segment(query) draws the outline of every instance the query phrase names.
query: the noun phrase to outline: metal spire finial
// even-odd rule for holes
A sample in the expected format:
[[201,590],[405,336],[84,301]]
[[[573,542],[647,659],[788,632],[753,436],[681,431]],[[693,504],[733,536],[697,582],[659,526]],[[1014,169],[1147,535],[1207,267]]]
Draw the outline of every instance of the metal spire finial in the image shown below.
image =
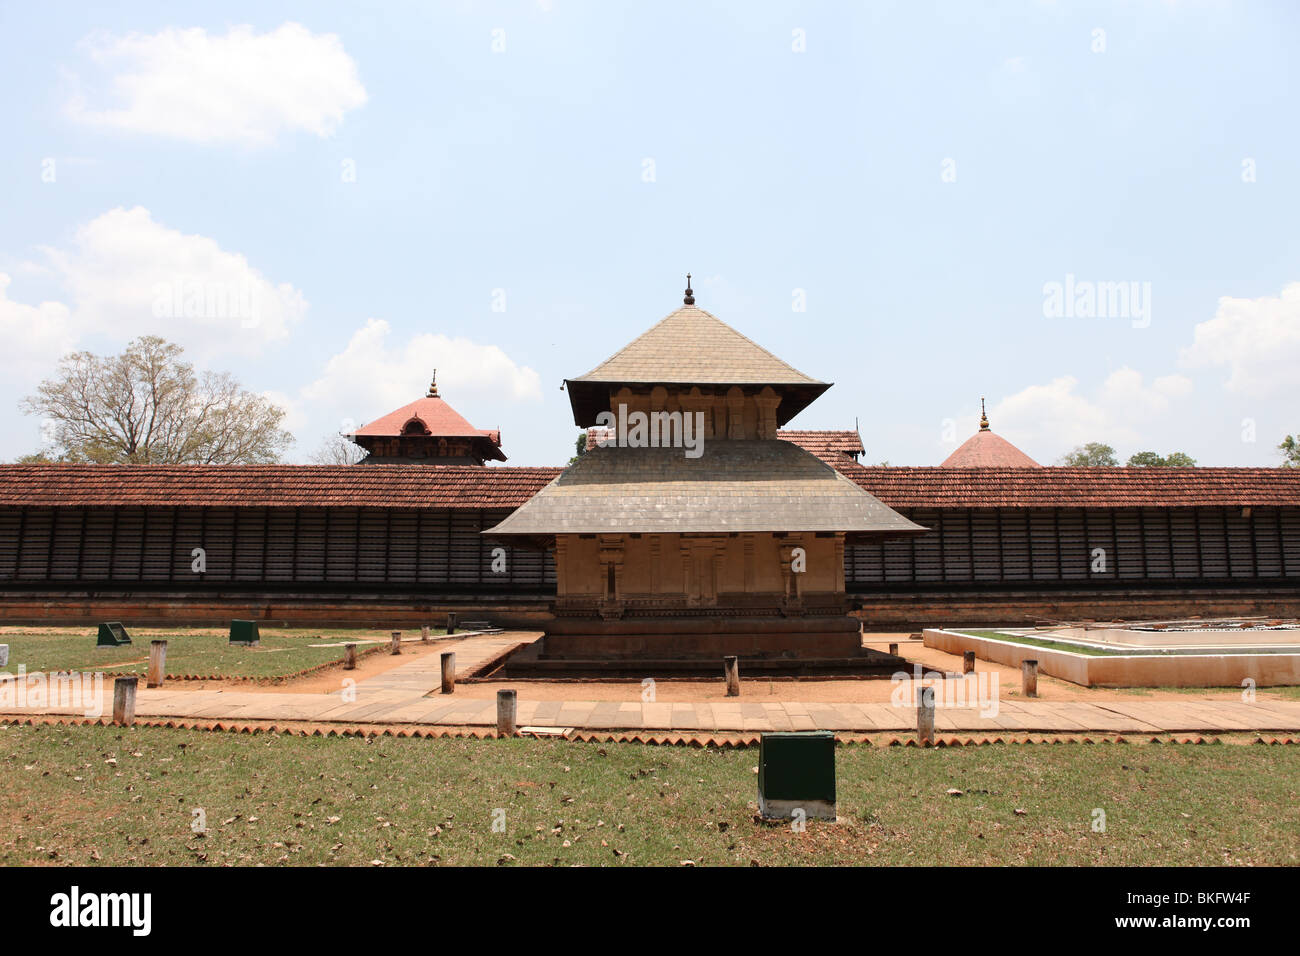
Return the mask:
[[436,384],[436,369],[434,369],[429,388],[426,397],[438,397],[438,390]]
[[693,305],[695,301],[691,285],[691,275],[688,271],[687,278],[687,286],[685,290],[684,300],[684,304],[689,305]]
[[984,397],[981,397],[981,410],[980,431],[986,431],[990,430],[989,422],[985,410],[985,401]]

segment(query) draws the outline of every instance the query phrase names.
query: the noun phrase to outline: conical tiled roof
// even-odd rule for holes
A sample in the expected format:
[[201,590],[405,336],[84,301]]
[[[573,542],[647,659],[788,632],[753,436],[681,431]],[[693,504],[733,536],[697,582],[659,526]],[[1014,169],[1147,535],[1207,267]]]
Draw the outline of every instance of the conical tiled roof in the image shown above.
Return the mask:
[[1038,463],[1008,441],[991,431],[987,416],[983,411],[983,400],[979,431],[958,448],[942,463],[940,467],[980,467],[995,468],[1018,467],[1041,467]]
[[403,434],[407,424],[416,419],[429,434],[435,437],[474,437],[486,435],[485,431],[474,427],[440,397],[424,397],[408,404],[356,430],[355,434],[362,436],[397,436]]
[[608,388],[621,385],[661,385],[697,386],[770,385],[784,394],[777,418],[782,425],[830,386],[800,372],[703,309],[688,305],[676,310],[587,374],[566,381],[577,425],[594,425],[596,413],[608,407]]

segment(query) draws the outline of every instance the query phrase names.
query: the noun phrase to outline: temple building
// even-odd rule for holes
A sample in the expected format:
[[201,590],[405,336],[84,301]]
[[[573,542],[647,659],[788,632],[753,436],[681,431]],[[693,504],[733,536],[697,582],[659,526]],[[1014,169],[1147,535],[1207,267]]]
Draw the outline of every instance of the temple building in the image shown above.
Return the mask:
[[[548,652],[664,654],[852,653],[859,622],[871,630],[1072,620],[1163,620],[1190,615],[1300,618],[1300,469],[1265,467],[1152,468],[1039,466],[981,422],[980,430],[939,466],[862,465],[863,441],[856,431],[804,431],[785,426],[829,385],[802,374],[689,302],[591,373],[566,383],[577,424],[588,429],[588,449],[571,468],[503,466],[499,432],[476,429],[430,389],[428,395],[358,430],[355,441],[370,453],[366,466],[0,464],[0,621],[10,624],[222,624],[234,618],[312,626],[418,626],[451,612],[547,632]],[[648,442],[649,415],[667,416],[669,447]],[[196,570],[193,549],[204,548],[207,564]]]
[[1039,464],[1007,440],[991,431],[982,398],[979,430],[945,459],[940,467],[953,468],[1004,468],[1041,467]]
[[358,429],[350,440],[368,452],[361,464],[400,464],[405,463],[483,466],[486,460],[507,461],[501,449],[499,430],[483,430],[475,428],[439,396],[435,373],[426,395]]
[[557,592],[542,654],[554,658],[633,657],[671,659],[737,654],[751,657],[847,658],[862,655],[859,622],[850,616],[844,577],[846,543],[921,535],[927,529],[905,519],[811,452],[781,437],[777,430],[830,386],[796,370],[695,304],[688,280],[685,304],[585,376],[565,381],[577,426],[605,428],[592,448],[486,536],[515,542],[526,541],[553,549]]

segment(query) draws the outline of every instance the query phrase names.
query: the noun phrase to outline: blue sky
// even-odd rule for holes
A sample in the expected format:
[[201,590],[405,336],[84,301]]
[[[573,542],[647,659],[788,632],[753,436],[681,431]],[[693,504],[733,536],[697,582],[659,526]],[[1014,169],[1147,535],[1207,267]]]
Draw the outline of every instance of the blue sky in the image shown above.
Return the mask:
[[[1,4],[0,327],[11,357],[0,390],[0,458],[10,460],[40,446],[41,426],[17,406],[67,349],[114,350],[146,331],[172,337],[201,367],[227,370],[286,406],[300,461],[349,420],[365,423],[422,394],[435,365],[444,397],[479,427],[500,427],[512,465],[563,463],[575,433],[561,379],[584,373],[680,304],[685,271],[693,272],[698,303],[806,373],[836,384],[791,427],[850,428],[859,420],[869,462],[936,465],[975,429],[983,394],[994,429],[1046,464],[1080,441],[1107,441],[1121,452],[1186,450],[1205,465],[1277,464],[1276,443],[1300,428],[1300,131],[1296,119],[1300,8],[1288,3],[878,3],[382,3],[363,15],[353,4]],[[1049,314],[1047,287],[1123,282],[1137,294],[1122,315]],[[255,322],[221,310],[170,316],[158,290],[236,289],[255,304]]]

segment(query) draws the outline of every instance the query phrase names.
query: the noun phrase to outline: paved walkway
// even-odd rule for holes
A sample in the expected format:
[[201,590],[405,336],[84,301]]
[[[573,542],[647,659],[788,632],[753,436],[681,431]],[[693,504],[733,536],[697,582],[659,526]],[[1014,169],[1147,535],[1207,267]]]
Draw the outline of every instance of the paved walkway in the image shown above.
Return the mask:
[[[233,690],[138,689],[136,714],[144,718],[466,726],[495,726],[496,700],[441,694],[439,654],[428,654],[330,694],[244,692]],[[661,703],[637,701],[529,701],[527,683],[519,683],[518,724],[593,730],[640,730],[716,732],[753,732],[814,729],[866,733],[915,731],[916,708],[882,703],[843,703],[760,701]],[[936,732],[1067,733],[1300,732],[1300,701],[1260,700],[1254,703],[1215,700],[1157,701],[1103,699],[1095,701],[999,700],[994,714],[974,707],[936,709]],[[472,638],[443,647],[457,653],[457,670],[463,673],[521,640],[519,634]],[[0,704],[0,712],[11,714],[85,715],[88,709],[74,697],[54,706]],[[111,681],[105,683],[104,708],[111,708]]]

